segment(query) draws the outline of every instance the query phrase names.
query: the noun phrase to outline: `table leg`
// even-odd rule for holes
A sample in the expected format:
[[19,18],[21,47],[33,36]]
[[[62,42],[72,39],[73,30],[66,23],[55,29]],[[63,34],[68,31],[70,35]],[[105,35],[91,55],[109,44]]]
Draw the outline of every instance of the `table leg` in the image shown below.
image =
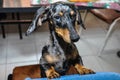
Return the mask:
[[120,57],[120,51],[118,51],[117,54],[118,57]]
[[[18,23],[18,27],[20,39],[24,38],[22,36],[22,30],[21,23]],[[16,12],[17,20],[20,20],[20,15],[21,14],[17,13]]]
[[3,38],[6,38],[4,26],[2,23],[1,26],[2,34]]
[[15,19],[15,13],[11,13],[12,17],[12,19]]

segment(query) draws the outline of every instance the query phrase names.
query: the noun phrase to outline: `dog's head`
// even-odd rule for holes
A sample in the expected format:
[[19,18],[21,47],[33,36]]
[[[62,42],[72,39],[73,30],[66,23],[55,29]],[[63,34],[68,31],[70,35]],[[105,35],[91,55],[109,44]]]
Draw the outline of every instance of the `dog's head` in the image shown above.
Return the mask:
[[59,37],[63,38],[63,40],[69,43],[72,41],[73,42],[74,42],[78,41],[80,37],[79,36],[78,29],[79,31],[78,26],[79,25],[80,25],[84,28],[85,28],[82,22],[81,16],[78,9],[77,8],[77,7],[72,4],[60,3],[54,3],[47,7],[42,7],[38,10],[36,15],[34,19],[27,32],[27,34],[29,34],[36,29],[37,24],[39,24],[41,26],[43,22],[48,21],[50,24],[50,31],[54,31]]

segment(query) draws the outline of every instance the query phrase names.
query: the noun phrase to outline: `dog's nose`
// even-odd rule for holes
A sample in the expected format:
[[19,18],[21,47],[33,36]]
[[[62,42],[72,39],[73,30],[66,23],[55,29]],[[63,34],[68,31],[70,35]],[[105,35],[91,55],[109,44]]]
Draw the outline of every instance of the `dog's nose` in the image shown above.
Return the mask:
[[73,42],[77,42],[80,38],[80,36],[78,35],[73,35],[72,37],[71,35],[71,39]]

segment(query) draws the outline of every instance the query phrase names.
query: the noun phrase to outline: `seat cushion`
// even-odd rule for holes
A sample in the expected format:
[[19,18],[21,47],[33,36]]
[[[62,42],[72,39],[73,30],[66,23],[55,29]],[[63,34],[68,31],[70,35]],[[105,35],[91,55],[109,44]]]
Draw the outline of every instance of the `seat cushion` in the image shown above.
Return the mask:
[[[95,74],[91,74],[81,75],[77,74],[73,75],[65,75],[58,78],[51,79],[54,80],[120,80],[120,74],[119,73],[111,72],[98,72]],[[24,79],[27,80],[49,80],[46,78],[34,78],[36,79],[29,78]]]
[[111,24],[116,18],[120,17],[120,13],[119,13],[114,10],[110,9],[94,9],[89,11],[97,17],[101,19],[107,23]]

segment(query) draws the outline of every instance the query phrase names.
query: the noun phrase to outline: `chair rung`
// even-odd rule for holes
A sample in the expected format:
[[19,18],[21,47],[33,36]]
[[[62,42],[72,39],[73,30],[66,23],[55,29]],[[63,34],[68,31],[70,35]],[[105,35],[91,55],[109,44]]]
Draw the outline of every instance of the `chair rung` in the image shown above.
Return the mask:
[[24,23],[31,23],[33,21],[31,20],[0,20],[0,24],[7,24],[5,23],[9,24],[13,24]]

